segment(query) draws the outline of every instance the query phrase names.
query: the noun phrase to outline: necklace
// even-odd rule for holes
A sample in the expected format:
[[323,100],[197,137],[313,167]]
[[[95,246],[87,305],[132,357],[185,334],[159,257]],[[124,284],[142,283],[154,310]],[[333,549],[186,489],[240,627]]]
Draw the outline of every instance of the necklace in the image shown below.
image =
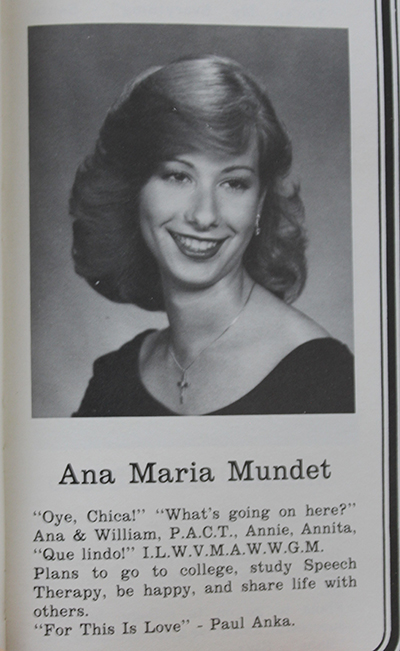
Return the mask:
[[177,383],[180,393],[180,404],[183,404],[184,400],[184,392],[190,387],[190,383],[187,380],[187,371],[191,368],[201,355],[225,335],[228,331],[237,321],[249,302],[256,282],[254,282],[244,303],[235,317],[232,321],[217,337],[204,347],[186,367],[182,366],[177,359],[173,351],[171,344],[170,343],[168,349],[172,359],[181,372],[181,378]]

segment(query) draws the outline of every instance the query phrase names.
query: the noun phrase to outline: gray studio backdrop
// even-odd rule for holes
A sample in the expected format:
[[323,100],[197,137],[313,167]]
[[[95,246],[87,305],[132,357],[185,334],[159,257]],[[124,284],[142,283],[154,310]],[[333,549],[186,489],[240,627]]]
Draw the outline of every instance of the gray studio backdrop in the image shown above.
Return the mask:
[[71,225],[68,213],[68,197],[77,166],[91,150],[107,110],[129,80],[150,66],[163,64],[185,55],[218,54],[236,59],[265,83],[278,114],[289,130],[293,144],[294,162],[291,178],[301,184],[309,236],[308,260],[309,275],[306,287],[296,306],[325,327],[334,336],[352,346],[352,285],[349,90],[347,30],[324,29],[176,25],[73,25],[32,27],[29,31],[29,70],[31,226],[32,374],[33,417],[68,417],[79,405],[91,373],[94,358],[118,347],[145,328],[163,326],[165,315],[148,313],[133,306],[114,304],[99,295],[74,273],[71,257]]

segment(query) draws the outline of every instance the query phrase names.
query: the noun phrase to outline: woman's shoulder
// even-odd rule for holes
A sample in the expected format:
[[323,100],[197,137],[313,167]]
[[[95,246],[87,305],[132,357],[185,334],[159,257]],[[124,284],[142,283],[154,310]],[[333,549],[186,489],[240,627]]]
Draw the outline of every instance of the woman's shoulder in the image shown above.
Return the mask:
[[329,336],[310,340],[298,346],[285,356],[275,367],[254,389],[237,401],[215,413],[223,415],[242,414],[309,414],[354,413],[355,409],[353,356],[347,346]]
[[339,373],[343,370],[353,371],[353,356],[347,345],[332,337],[323,337],[308,340],[291,351],[280,363],[276,368],[281,370],[290,368],[301,373],[304,377],[308,375],[315,375],[317,372],[331,375],[334,373]]
[[145,398],[139,374],[139,356],[143,342],[156,331],[148,330],[142,332],[116,350],[110,352],[97,358],[93,365],[93,373],[80,406],[73,416],[99,416],[122,415],[142,415],[136,412]]
[[261,409],[272,409],[264,413],[337,413],[354,411],[354,365],[353,356],[347,346],[331,336],[324,328],[295,308],[287,305],[275,297],[258,291],[253,312],[255,323],[253,344],[260,372],[264,366],[266,371],[251,397],[258,401]]
[[97,358],[93,364],[93,369],[94,373],[108,367],[116,365],[127,366],[132,367],[132,362],[137,363],[142,346],[148,338],[159,331],[148,329],[140,333],[117,349],[109,352]]
[[309,340],[300,345],[290,352],[277,366],[270,375],[268,379],[280,396],[279,400],[288,400],[291,413],[354,413],[354,360],[352,354],[346,345],[331,337],[323,337]]
[[258,286],[254,298],[251,313],[248,313],[246,339],[253,351],[253,356],[260,378],[265,376],[282,360],[292,351],[308,341],[331,337],[328,331],[293,306],[288,305],[266,290]]
[[254,307],[260,322],[264,321],[272,330],[278,331],[280,340],[286,339],[294,348],[308,340],[321,338],[330,336],[329,332],[315,321],[295,307],[286,303],[269,292],[260,286],[258,286],[255,296]]

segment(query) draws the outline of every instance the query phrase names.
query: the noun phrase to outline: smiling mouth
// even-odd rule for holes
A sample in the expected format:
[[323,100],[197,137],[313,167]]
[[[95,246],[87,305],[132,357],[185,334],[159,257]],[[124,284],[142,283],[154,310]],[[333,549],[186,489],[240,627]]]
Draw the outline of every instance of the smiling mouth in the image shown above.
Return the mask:
[[182,253],[189,257],[203,260],[213,257],[219,250],[224,242],[228,238],[218,239],[211,239],[199,238],[183,235],[175,232],[169,231],[170,234],[173,239]]

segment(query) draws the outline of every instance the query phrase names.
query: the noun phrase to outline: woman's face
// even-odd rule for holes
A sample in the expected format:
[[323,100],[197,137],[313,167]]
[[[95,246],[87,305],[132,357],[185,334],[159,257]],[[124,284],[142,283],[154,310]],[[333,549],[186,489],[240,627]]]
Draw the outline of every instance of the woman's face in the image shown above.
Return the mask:
[[244,154],[220,157],[208,153],[190,152],[161,163],[142,189],[140,196],[140,217],[142,233],[147,244],[158,262],[164,280],[173,280],[190,287],[207,287],[236,272],[242,264],[242,257],[254,232],[256,216],[263,201],[258,170],[258,153],[255,143]]

